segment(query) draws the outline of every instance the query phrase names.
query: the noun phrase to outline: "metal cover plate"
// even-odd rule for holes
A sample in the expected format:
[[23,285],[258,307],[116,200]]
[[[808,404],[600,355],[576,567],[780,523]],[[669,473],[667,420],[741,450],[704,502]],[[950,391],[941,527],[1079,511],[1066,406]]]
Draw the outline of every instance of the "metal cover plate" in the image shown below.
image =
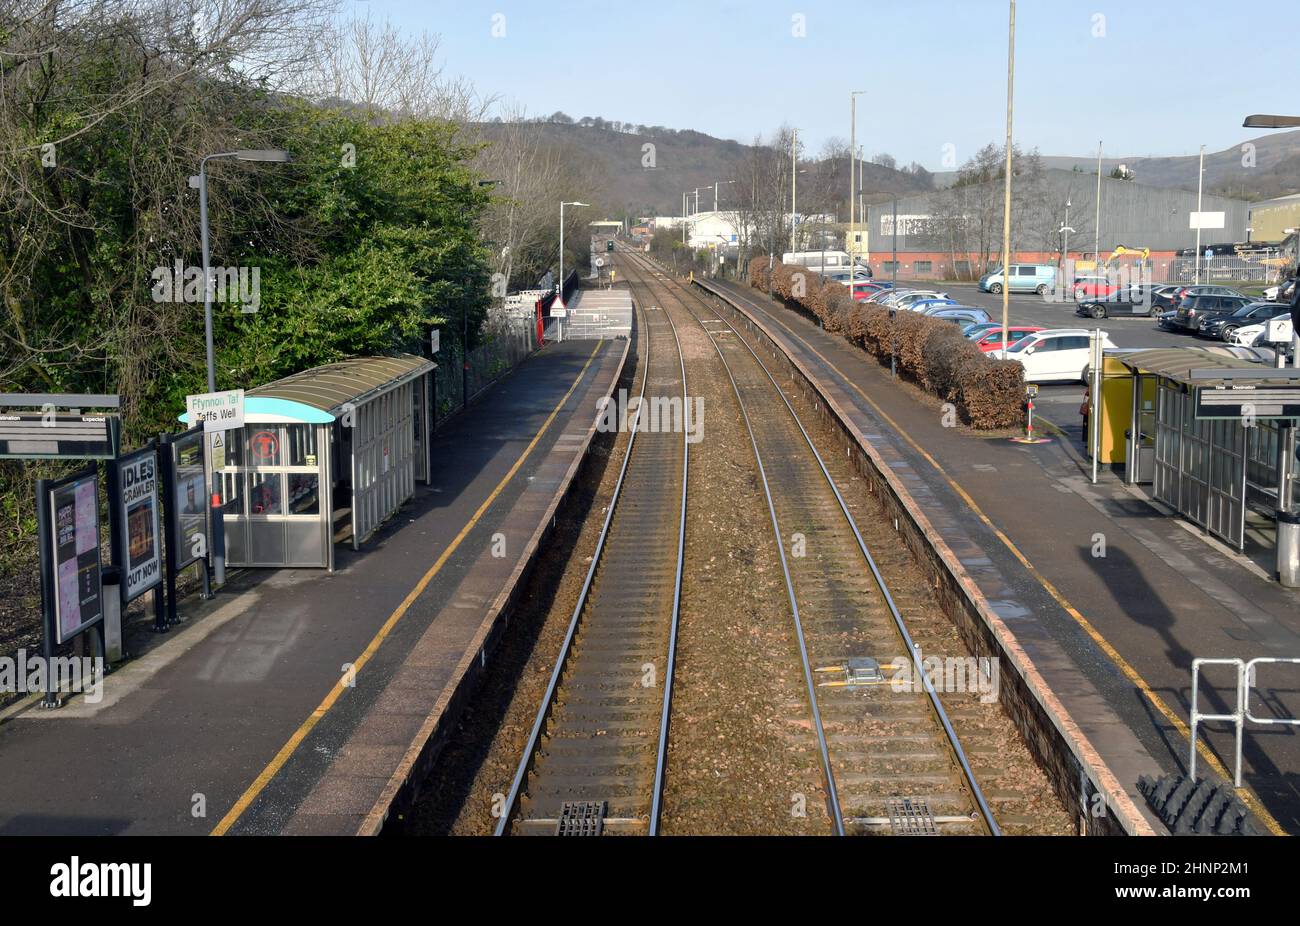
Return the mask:
[[606,808],[606,801],[566,801],[562,805],[556,829],[556,836],[599,836],[602,832]]
[[937,832],[932,815],[925,800],[916,798],[897,798],[889,800],[889,812],[891,824],[895,835],[908,836],[935,836]]

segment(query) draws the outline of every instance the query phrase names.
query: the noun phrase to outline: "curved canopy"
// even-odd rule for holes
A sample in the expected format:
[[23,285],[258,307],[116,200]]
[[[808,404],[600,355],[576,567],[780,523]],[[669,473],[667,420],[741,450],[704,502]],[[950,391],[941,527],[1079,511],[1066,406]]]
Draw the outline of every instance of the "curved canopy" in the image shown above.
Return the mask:
[[[397,354],[392,356],[358,357],[300,372],[247,391],[245,395],[245,420],[263,422],[329,423],[347,406],[358,406],[435,368],[432,362],[416,355]],[[180,420],[188,423],[188,414],[181,414]]]

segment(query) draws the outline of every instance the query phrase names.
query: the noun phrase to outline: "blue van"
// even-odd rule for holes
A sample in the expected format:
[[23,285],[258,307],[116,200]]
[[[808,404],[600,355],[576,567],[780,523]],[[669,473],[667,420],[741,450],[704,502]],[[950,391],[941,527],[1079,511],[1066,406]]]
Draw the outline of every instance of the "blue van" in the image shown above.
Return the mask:
[[[1055,288],[1057,268],[1051,264],[1013,264],[1010,268],[1010,277],[1007,286],[1010,292],[1032,292],[1041,295],[1051,291]],[[980,278],[978,285],[980,291],[998,294],[1002,292],[1004,283],[1002,268],[998,268]]]

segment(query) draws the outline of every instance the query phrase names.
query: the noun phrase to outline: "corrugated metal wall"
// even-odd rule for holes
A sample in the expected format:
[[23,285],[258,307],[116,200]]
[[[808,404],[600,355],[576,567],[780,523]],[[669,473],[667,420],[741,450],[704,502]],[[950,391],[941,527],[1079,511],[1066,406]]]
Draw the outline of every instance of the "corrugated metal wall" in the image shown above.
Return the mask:
[[[1146,186],[1136,182],[1102,178],[1100,249],[1106,255],[1117,245],[1161,251],[1178,250],[1196,245],[1196,230],[1189,227],[1190,214],[1197,209],[1197,192]],[[1013,182],[1013,242],[1016,250],[1039,250],[1047,246],[1065,219],[1065,202],[1070,200],[1071,251],[1093,248],[1096,176],[1080,172],[1047,170],[1032,198],[1026,188]],[[898,201],[899,230],[898,251],[944,250],[947,246],[922,217],[942,215],[953,194],[947,190],[901,197]],[[1202,212],[1224,212],[1224,229],[1202,229],[1201,244],[1245,242],[1249,203],[1207,194],[1202,198]],[[870,249],[877,256],[891,250],[893,202],[868,206]],[[996,181],[987,188],[971,188],[971,200],[996,203],[993,241],[1001,242],[1001,181]]]

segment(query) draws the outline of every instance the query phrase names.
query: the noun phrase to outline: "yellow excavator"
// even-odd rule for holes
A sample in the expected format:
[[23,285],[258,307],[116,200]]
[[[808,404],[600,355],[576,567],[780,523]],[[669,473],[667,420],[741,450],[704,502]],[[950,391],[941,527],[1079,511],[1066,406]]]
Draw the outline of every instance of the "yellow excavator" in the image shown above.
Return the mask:
[[1122,245],[1118,245],[1099,269],[1096,261],[1077,261],[1075,265],[1076,272],[1108,272],[1123,256],[1130,255],[1135,256],[1135,262],[1139,265],[1144,265],[1149,257],[1150,249],[1146,247],[1140,248],[1132,248]]

